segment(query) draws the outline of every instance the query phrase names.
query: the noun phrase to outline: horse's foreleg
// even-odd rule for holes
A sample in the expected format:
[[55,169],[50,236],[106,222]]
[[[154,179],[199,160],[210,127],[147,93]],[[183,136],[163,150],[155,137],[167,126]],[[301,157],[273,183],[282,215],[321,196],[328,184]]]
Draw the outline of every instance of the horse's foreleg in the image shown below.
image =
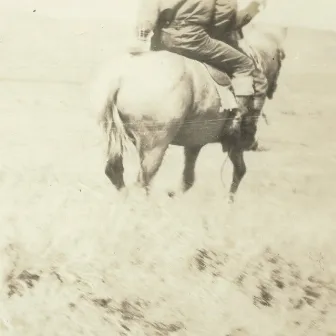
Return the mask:
[[123,161],[123,157],[121,156],[116,156],[108,159],[105,168],[105,173],[117,190],[120,190],[125,187],[124,179],[123,176],[124,170]]
[[195,167],[197,159],[201,150],[203,146],[194,146],[192,147],[184,147],[184,167],[182,185],[182,192],[186,192],[187,191],[193,186],[195,179]]
[[158,170],[161,165],[163,158],[168,147],[168,145],[164,146],[158,146],[151,149],[141,149],[139,155],[140,153],[140,162],[141,168],[140,172],[138,176],[138,184],[146,189],[147,196],[149,194],[149,190],[151,182]]
[[233,178],[230,190],[229,200],[231,203],[234,202],[235,195],[240,184],[242,179],[246,173],[246,167],[243,155],[243,150],[238,147],[234,146],[228,153],[231,161],[233,165]]

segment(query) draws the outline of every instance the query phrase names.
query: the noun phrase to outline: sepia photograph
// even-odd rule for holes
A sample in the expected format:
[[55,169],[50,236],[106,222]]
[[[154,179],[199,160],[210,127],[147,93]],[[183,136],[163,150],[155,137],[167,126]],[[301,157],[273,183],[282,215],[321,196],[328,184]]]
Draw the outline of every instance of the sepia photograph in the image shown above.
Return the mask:
[[336,336],[336,94],[336,0],[0,0],[0,336],[332,336]]

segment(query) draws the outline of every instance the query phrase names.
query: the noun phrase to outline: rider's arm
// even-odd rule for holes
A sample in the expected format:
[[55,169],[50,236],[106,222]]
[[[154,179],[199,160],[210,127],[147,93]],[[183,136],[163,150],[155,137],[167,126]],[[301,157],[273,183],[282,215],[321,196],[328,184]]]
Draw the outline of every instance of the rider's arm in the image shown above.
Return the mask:
[[139,5],[138,12],[137,11],[136,31],[138,39],[143,40],[147,40],[148,36],[154,29],[157,23],[160,12],[159,1],[157,0],[142,0]]
[[243,9],[238,11],[237,13],[236,20],[236,28],[239,29],[248,24],[259,12],[261,4],[260,1],[252,1],[248,6]]

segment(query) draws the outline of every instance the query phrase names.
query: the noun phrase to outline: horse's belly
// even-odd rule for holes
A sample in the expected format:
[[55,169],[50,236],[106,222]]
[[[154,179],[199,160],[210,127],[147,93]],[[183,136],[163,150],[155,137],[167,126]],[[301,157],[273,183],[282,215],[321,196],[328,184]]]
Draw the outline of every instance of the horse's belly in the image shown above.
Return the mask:
[[213,143],[219,141],[219,136],[224,125],[226,116],[226,112],[219,112],[209,112],[205,115],[199,116],[196,118],[191,118],[186,120],[180,128],[172,143],[174,145],[187,146],[204,145],[208,143]]

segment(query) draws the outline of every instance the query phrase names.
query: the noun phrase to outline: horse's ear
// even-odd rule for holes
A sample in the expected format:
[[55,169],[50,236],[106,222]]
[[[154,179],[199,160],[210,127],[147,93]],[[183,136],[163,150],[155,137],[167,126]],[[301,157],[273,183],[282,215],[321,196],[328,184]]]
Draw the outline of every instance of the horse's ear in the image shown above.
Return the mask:
[[286,57],[286,56],[285,52],[283,48],[279,48],[281,49],[278,49],[279,56],[281,61],[285,59]]
[[281,36],[282,34],[281,39],[281,44],[283,44],[287,37],[288,33],[288,27],[282,27],[282,32]]

